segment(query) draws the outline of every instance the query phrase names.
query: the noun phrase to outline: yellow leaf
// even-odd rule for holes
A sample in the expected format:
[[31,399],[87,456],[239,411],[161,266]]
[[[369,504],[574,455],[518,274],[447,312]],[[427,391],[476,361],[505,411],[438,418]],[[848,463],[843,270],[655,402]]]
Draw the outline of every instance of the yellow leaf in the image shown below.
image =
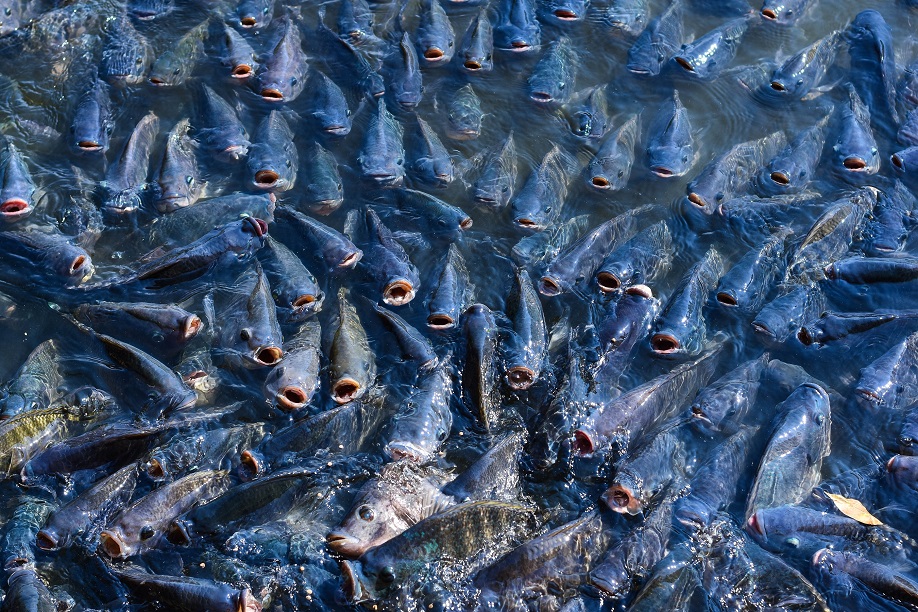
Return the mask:
[[846,516],[866,525],[883,525],[883,523],[871,514],[859,500],[846,498],[842,496],[830,493],[825,494],[832,500],[839,511]]

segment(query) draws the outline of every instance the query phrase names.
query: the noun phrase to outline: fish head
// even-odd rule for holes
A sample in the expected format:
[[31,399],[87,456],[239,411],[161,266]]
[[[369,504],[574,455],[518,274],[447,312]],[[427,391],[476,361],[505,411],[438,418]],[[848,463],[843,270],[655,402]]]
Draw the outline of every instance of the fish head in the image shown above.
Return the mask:
[[396,491],[387,491],[385,485],[378,482],[369,483],[370,489],[365,488],[351,510],[338,527],[327,535],[326,540],[328,547],[345,557],[355,559],[363,555],[367,550],[393,538],[410,525],[400,514],[393,500],[400,493]]
[[274,7],[274,0],[243,0],[238,6],[236,11],[235,18],[239,26],[245,30],[257,30],[266,26],[272,19]]
[[541,45],[541,32],[538,23],[514,23],[510,22],[496,26],[493,30],[493,36],[494,46],[501,50],[516,53],[525,53],[538,51]]
[[638,514],[644,507],[644,493],[639,479],[626,472],[616,474],[616,482],[603,493],[602,500],[609,508],[615,512],[633,515]]
[[760,14],[765,21],[783,25],[788,25],[793,23],[799,18],[806,6],[809,0],[765,0],[761,9]]
[[712,522],[716,510],[708,504],[702,501],[692,497],[686,497],[679,500],[673,516],[681,524],[692,530],[702,530],[709,526]]
[[633,583],[632,573],[624,565],[625,560],[622,555],[614,558],[608,558],[591,572],[590,577],[591,582],[598,588],[605,593],[615,598],[621,597],[625,595],[631,590]]
[[891,479],[897,486],[909,489],[913,491],[918,491],[918,457],[906,455],[894,455],[887,463],[886,467]]
[[906,176],[914,174],[916,168],[918,168],[918,147],[911,147],[893,154],[890,158],[891,163],[895,172],[901,176]]
[[[341,561],[340,565],[343,579],[342,587],[344,592],[345,598],[354,604],[380,599],[375,587],[379,577],[374,575],[367,576],[359,561]],[[383,582],[390,576],[390,572],[386,572]]]
[[65,547],[68,543],[67,539],[53,524],[49,523],[36,534],[36,545],[40,550],[51,551]]
[[[136,530],[129,528],[127,534],[122,526],[114,526],[102,531],[100,538],[99,549],[112,559],[124,558],[132,556],[137,553],[139,549],[138,544],[140,540],[140,533],[143,529]],[[145,540],[150,538],[149,531],[144,531]]]

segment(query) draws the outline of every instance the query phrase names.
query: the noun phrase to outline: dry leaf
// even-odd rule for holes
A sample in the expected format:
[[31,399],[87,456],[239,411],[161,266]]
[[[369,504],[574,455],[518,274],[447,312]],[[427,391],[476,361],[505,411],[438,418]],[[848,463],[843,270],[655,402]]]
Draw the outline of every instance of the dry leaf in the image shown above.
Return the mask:
[[830,493],[825,494],[832,500],[839,511],[846,516],[866,525],[883,525],[883,523],[871,514],[860,501],[843,497],[843,496]]

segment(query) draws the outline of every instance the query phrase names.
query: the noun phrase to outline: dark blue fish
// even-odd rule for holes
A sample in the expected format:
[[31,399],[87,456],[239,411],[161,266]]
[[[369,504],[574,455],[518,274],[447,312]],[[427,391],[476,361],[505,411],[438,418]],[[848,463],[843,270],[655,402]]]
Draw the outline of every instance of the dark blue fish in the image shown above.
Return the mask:
[[641,76],[655,76],[659,74],[663,67],[677,52],[683,43],[682,0],[677,0],[670,3],[663,13],[648,24],[629,50],[626,67],[633,74]]
[[827,115],[813,126],[801,132],[779,153],[772,158],[759,174],[757,182],[760,192],[766,195],[774,195],[800,193],[815,177],[817,167],[821,158],[827,134],[827,126],[831,115]]
[[895,133],[899,120],[896,104],[896,81],[897,71],[891,30],[881,14],[874,10],[866,10],[857,14],[847,30],[847,38],[849,46],[851,82],[870,111],[872,119],[878,130],[890,135]]
[[535,7],[530,0],[499,0],[496,9],[496,17],[493,30],[494,44],[498,49],[519,53],[538,50],[541,44],[541,30],[537,20]]
[[859,182],[878,172],[880,167],[880,158],[877,144],[872,131],[870,111],[861,100],[854,87],[848,83],[847,88],[848,100],[837,108],[838,133],[832,145],[832,159],[834,169],[848,181]]
[[673,56],[673,61],[685,70],[689,76],[705,80],[715,79],[732,61],[738,50],[740,43],[748,28],[749,22],[748,17],[743,17],[728,22],[721,26],[707,33],[688,44],[683,46],[682,50]]
[[415,36],[421,61],[428,66],[435,66],[448,63],[452,58],[455,51],[455,34],[448,16],[438,0],[422,0],[418,15],[419,19],[417,31]]
[[648,132],[648,141],[646,145],[647,162],[651,172],[662,178],[669,178],[681,176],[687,173],[695,163],[698,154],[696,150],[687,111],[680,100],[678,92],[674,90],[672,99],[664,102],[651,122]]
[[619,191],[625,188],[630,178],[631,172],[635,157],[635,147],[640,137],[640,114],[635,114],[630,116],[613,132],[606,137],[596,154],[587,167],[586,176],[588,183],[597,190]]
[[493,68],[493,62],[494,38],[492,26],[488,18],[486,9],[482,9],[472,20],[459,46],[458,55],[464,69],[471,72],[490,72]]
[[767,21],[776,23],[783,26],[793,25],[805,12],[814,0],[765,0],[762,7],[761,12],[762,17]]

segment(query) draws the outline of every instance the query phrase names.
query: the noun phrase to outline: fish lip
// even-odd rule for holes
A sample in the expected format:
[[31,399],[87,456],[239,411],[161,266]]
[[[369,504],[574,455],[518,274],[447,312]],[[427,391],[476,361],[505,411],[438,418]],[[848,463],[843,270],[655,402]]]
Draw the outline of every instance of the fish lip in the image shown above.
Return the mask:
[[472,140],[478,138],[479,132],[473,129],[448,129],[447,131],[450,138],[454,140],[464,141],[467,140]]
[[30,214],[32,210],[31,206],[26,200],[19,198],[9,198],[0,205],[0,217],[7,221],[17,220]]
[[351,268],[355,267],[358,262],[362,259],[363,251],[358,250],[348,254],[338,265],[339,268]]
[[281,175],[275,171],[268,169],[261,169],[256,172],[254,176],[254,185],[259,188],[268,189],[276,187]]
[[893,154],[890,158],[891,162],[896,169],[901,171],[904,170],[904,163],[901,157],[897,154]]
[[427,324],[431,329],[440,330],[454,328],[456,324],[455,319],[447,313],[431,313],[427,319]]
[[768,326],[764,324],[759,322],[753,321],[751,324],[755,332],[763,334],[768,336],[774,339],[777,339],[777,335],[771,330],[770,330]]
[[165,536],[169,542],[175,545],[189,546],[192,542],[192,538],[188,528],[188,524],[184,520],[176,519],[170,525]]
[[595,188],[601,190],[611,190],[611,182],[607,178],[598,175],[591,178],[590,185]]
[[323,131],[329,134],[337,136],[344,136],[350,133],[350,127],[342,125],[335,125],[331,126],[325,127]]
[[674,56],[674,61],[684,69],[689,72],[694,73],[695,69],[687,59],[681,56]]
[[882,398],[875,392],[869,389],[861,387],[855,389],[855,393],[859,395],[862,398],[874,404],[878,405],[882,403]]
[[773,21],[777,21],[777,15],[773,9],[767,8],[763,8],[761,11],[761,15],[766,19]]
[[513,52],[520,53],[525,52],[530,50],[534,47],[525,41],[517,39],[510,42],[510,46],[506,49]]
[[261,98],[267,101],[274,103],[283,102],[284,100],[284,95],[279,89],[275,88],[262,88],[260,94]]
[[383,295],[383,301],[387,304],[395,306],[401,306],[407,304],[412,301],[416,294],[416,291],[411,282],[401,279],[390,283],[384,288]]
[[352,378],[345,377],[335,382],[332,386],[332,395],[335,402],[339,404],[344,404],[353,401],[359,396],[363,389],[362,385],[357,381]]
[[30,564],[30,560],[22,556],[13,556],[6,561],[4,569],[8,572],[12,572],[18,569],[25,567]]
[[59,538],[51,531],[47,529],[41,529],[36,535],[36,545],[39,549],[47,551],[56,550],[59,546]]
[[788,91],[786,86],[779,81],[776,80],[769,83],[769,87],[776,92],[785,93]]
[[707,204],[705,200],[702,196],[695,192],[689,193],[687,198],[690,203],[701,209],[706,208]]
[[554,16],[560,20],[565,21],[575,21],[580,19],[580,16],[575,12],[569,9],[558,9],[553,12]]
[[157,458],[152,458],[148,463],[145,470],[150,477],[157,480],[166,477],[166,470],[161,461]]
[[247,29],[257,27],[257,19],[253,16],[247,15],[240,18],[240,26]]
[[653,298],[653,294],[652,289],[648,286],[644,284],[636,284],[638,285],[633,285],[625,289],[625,294],[642,297],[646,299],[650,299]]
[[651,347],[654,352],[661,355],[667,355],[677,352],[681,347],[681,343],[673,334],[663,333],[657,333],[650,339]]
[[463,67],[468,70],[473,71],[477,71],[482,69],[482,62],[472,59],[468,59],[463,63]]
[[70,276],[76,275],[84,266],[87,263],[88,259],[85,255],[78,255],[72,261],[68,271]]
[[253,353],[253,358],[256,363],[265,366],[271,366],[276,364],[282,360],[283,356],[283,352],[281,348],[276,346],[269,345],[257,348]]
[[801,327],[798,332],[797,335],[798,340],[805,346],[811,346],[815,341],[812,335],[806,327]]
[[391,457],[393,461],[404,460],[409,460],[415,463],[420,463],[427,457],[427,453],[417,446],[409,442],[391,442],[385,446],[385,452]]
[[531,219],[524,217],[515,220],[516,224],[524,229],[528,229],[536,231],[541,231],[543,228],[543,226],[537,222]]
[[231,77],[237,79],[245,79],[251,77],[253,73],[253,69],[251,65],[247,64],[238,64],[232,68],[231,73]]
[[158,77],[149,77],[148,81],[151,85],[156,86],[158,87],[167,85],[167,84],[162,78]]
[[714,425],[713,423],[701,407],[697,405],[692,405],[690,408],[690,412],[692,421],[700,426],[713,429]]
[[787,186],[790,184],[790,180],[788,176],[782,172],[777,171],[770,173],[769,178],[776,184],[783,186]]
[[572,449],[577,456],[584,457],[592,455],[596,450],[596,436],[593,432],[585,428],[577,428],[573,434]]
[[552,297],[562,294],[562,288],[560,279],[554,278],[546,275],[541,278],[539,284],[538,292],[546,296]]
[[671,178],[675,176],[675,173],[671,170],[662,166],[655,166],[650,169],[652,173],[662,178]]
[[346,557],[355,559],[361,556],[365,552],[365,548],[361,546],[359,540],[339,530],[335,530],[326,535],[326,544],[330,549],[339,554]]
[[240,465],[239,472],[242,479],[246,481],[250,480],[261,474],[264,468],[264,462],[261,456],[257,453],[251,450],[245,450],[240,455]]
[[364,594],[359,581],[351,563],[345,560],[340,562],[340,566],[343,580],[342,588],[344,592],[346,599],[353,603],[359,603],[365,600]]
[[299,296],[291,303],[292,307],[296,310],[303,310],[307,309],[310,305],[314,304],[319,301],[319,296],[311,294],[304,294]]
[[105,530],[101,532],[99,546],[110,558],[120,558],[127,555],[127,548],[122,538],[115,532],[109,530]]
[[767,536],[764,523],[758,515],[760,513],[756,510],[749,518],[746,525],[747,526],[747,530],[752,535],[759,534],[763,539],[767,539]]
[[435,46],[431,46],[422,53],[423,57],[430,63],[436,63],[445,60],[445,54],[443,50]]
[[890,458],[886,465],[887,472],[892,473],[897,469],[897,465],[899,461],[899,455],[895,455]]
[[261,238],[267,235],[268,229],[268,224],[264,221],[260,219],[253,217],[246,217],[245,220],[251,226],[255,233],[257,237]]
[[528,367],[524,366],[516,366],[509,369],[506,376],[508,384],[513,390],[524,390],[530,388],[535,381],[536,375],[535,371]]
[[622,285],[621,279],[613,273],[604,271],[600,271],[596,277],[597,283],[600,289],[604,293],[610,293],[621,289]]
[[867,162],[862,158],[855,156],[848,156],[843,161],[843,165],[845,169],[855,172],[866,172],[868,168]]
[[81,140],[75,143],[77,148],[84,152],[96,152],[101,151],[103,147],[99,142],[91,140]]
[[538,103],[551,103],[554,99],[552,95],[546,92],[542,91],[535,91],[530,93],[530,98],[534,101]]
[[276,401],[279,407],[285,410],[290,411],[296,410],[305,406],[308,402],[308,395],[305,390],[298,386],[294,385],[287,385],[279,390],[276,395]]
[[602,499],[611,510],[619,513],[636,514],[641,511],[642,506],[641,502],[635,497],[633,489],[625,485],[620,484],[616,484],[612,486],[603,494]]
[[182,336],[186,341],[192,339],[201,329],[203,325],[202,320],[196,315],[192,314],[183,320],[182,330],[183,332]]
[[465,230],[470,229],[473,225],[473,219],[470,217],[466,217],[460,221],[459,225],[460,229]]
[[727,292],[721,291],[716,294],[716,300],[723,305],[732,308],[738,306],[738,302],[734,296]]

